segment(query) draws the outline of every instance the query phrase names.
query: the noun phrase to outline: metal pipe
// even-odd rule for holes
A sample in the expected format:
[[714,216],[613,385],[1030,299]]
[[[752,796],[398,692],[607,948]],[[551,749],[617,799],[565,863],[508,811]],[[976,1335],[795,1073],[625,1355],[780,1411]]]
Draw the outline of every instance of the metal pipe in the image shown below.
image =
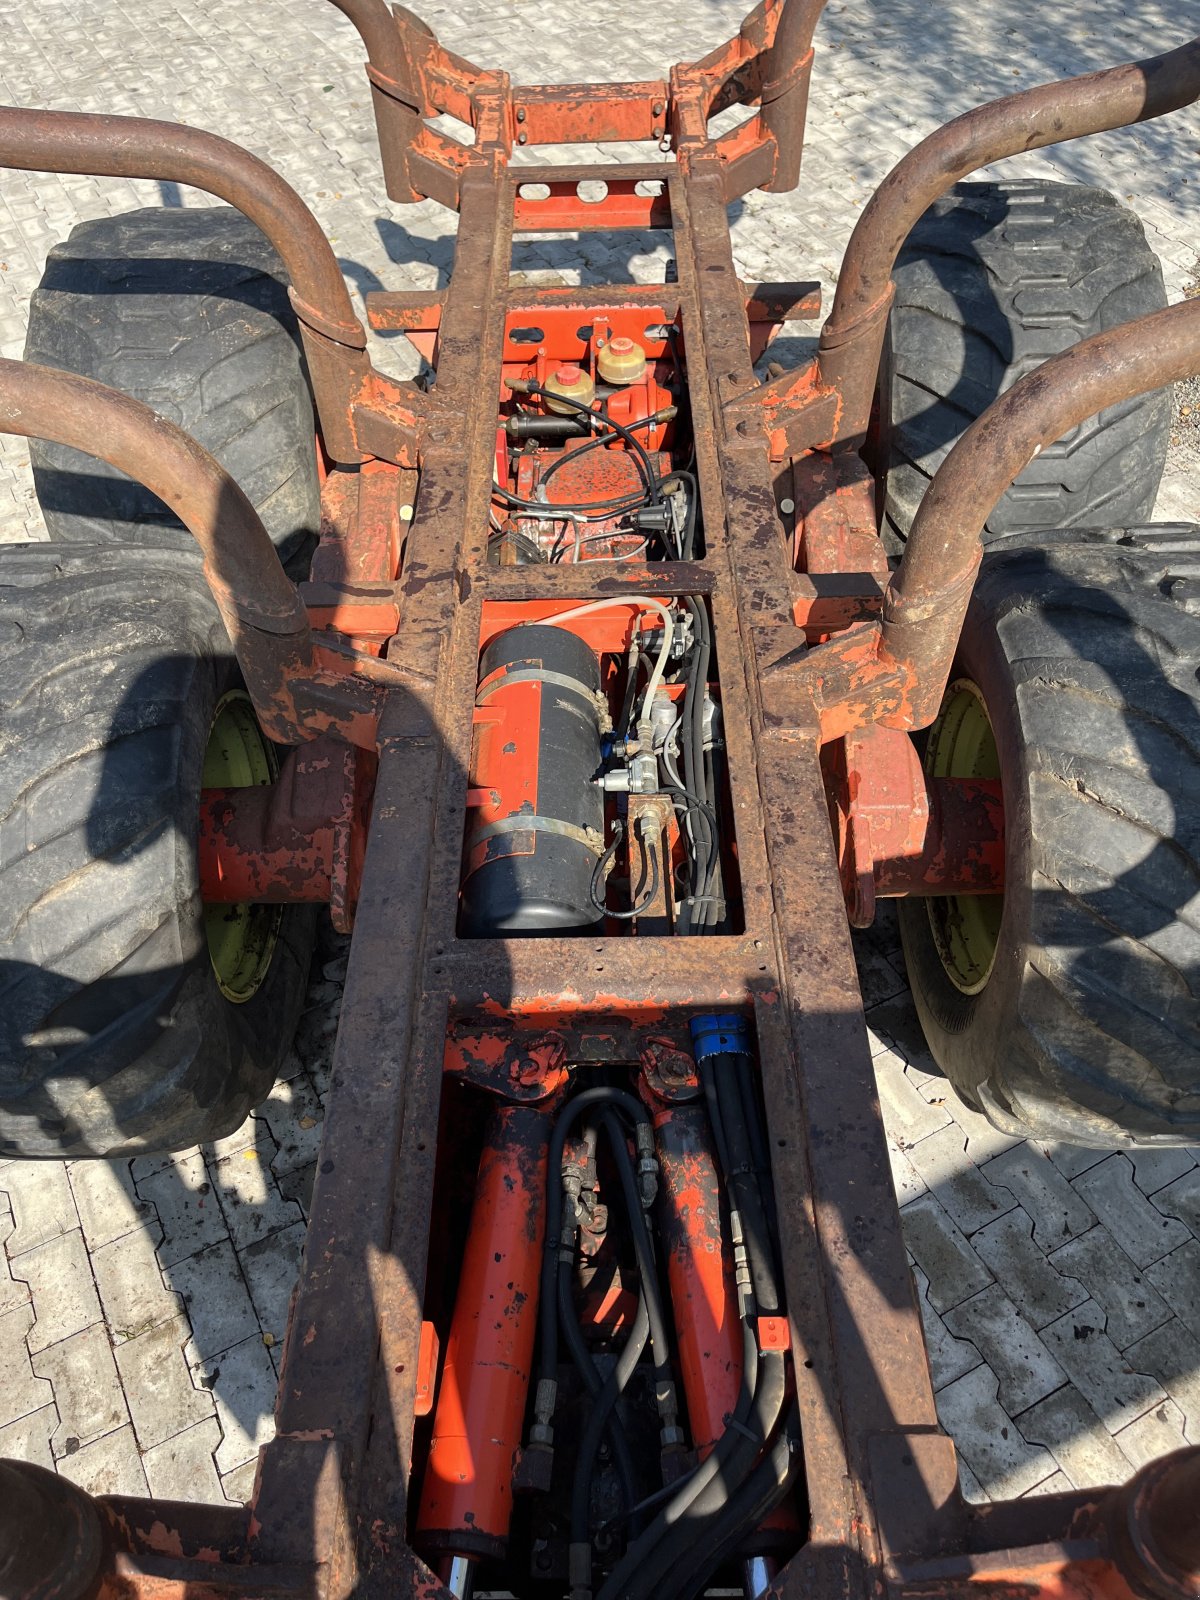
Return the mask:
[[897,708],[876,719],[888,726],[916,729],[931,723],[940,705],[982,553],[981,535],[986,519],[1007,488],[1040,450],[1103,409],[1200,372],[1200,300],[1186,301],[1094,336],[1046,361],[993,402],[954,446],[933,479],[918,510],[902,561],[885,592],[879,636],[878,665],[897,669],[908,686]]
[[189,184],[232,204],[260,228],[281,256],[291,281],[290,298],[299,319],[326,450],[337,461],[353,462],[363,459],[350,430],[350,406],[372,369],[366,353],[366,338],[330,244],[312,213],[285,180],[247,150],[214,134],[173,123],[148,119],[0,107],[0,166],[24,170],[149,179]]
[[104,1551],[104,1527],[99,1505],[84,1490],[33,1463],[0,1460],[0,1594],[38,1600],[79,1600],[96,1592],[96,1576]]
[[1134,1592],[1154,1600],[1193,1600],[1200,1591],[1200,1447],[1183,1449],[1150,1462],[1121,1487],[1111,1491],[1099,1509],[1098,1523],[1108,1527],[1112,1558],[1118,1570]]
[[428,34],[429,28],[400,5],[390,9],[384,0],[330,0],[357,29],[368,55],[367,75],[371,84],[378,143],[388,197],[399,203],[411,203],[423,197],[412,185],[408,155],[421,130],[423,98],[419,93],[405,40],[409,31]]
[[777,151],[775,175],[764,187],[768,192],[783,192],[794,188],[799,178],[812,59],[812,37],[827,0],[784,0],[773,42],[762,63],[761,103],[763,125],[775,141]]
[[50,440],[107,461],[152,491],[182,520],[199,544],[204,557],[204,574],[224,621],[260,723],[268,737],[285,744],[312,739],[316,731],[303,727],[291,692],[294,680],[317,670],[306,611],[252,505],[228,473],[190,436],[137,400],[76,374],[10,360],[0,360],[0,432]]
[[974,109],[932,133],[904,157],[884,179],[859,217],[843,258],[833,305],[820,336],[818,362],[821,385],[840,391],[843,403],[833,442],[861,440],[869,418],[892,291],[891,274],[899,250],[925,209],[954,183],[980,167],[1008,156],[1155,118],[1200,99],[1200,37],[1178,48],[1151,58],[1036,87]]

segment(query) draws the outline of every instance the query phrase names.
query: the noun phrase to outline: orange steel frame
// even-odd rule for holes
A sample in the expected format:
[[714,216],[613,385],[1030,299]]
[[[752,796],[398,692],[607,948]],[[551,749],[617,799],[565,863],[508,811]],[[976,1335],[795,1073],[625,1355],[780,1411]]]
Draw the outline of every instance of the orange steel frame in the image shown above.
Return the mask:
[[[1017,394],[985,442],[990,472],[938,494],[899,574],[891,575],[878,540],[861,394],[888,294],[874,292],[868,240],[823,336],[821,357],[806,371],[759,383],[752,362],[779,321],[818,313],[816,286],[741,284],[731,255],[726,206],[749,188],[789,189],[798,175],[817,0],[765,0],[721,50],[654,83],[518,88],[453,56],[410,14],[376,0],[333,0],[364,36],[389,195],[436,198],[460,212],[455,274],[445,292],[368,296],[370,322],[424,339],[438,376],[429,393],[378,375],[326,243],[281,180],[224,141],[159,124],[0,110],[0,165],[173,177],[221,194],[261,222],[287,260],[320,415],[325,468],[322,537],[308,582],[289,592],[254,514],[215,468],[133,404],[78,379],[0,364],[0,427],[93,444],[172,499],[206,551],[206,568],[264,725],[293,744],[298,802],[251,815],[226,793],[205,796],[206,871],[213,896],[329,897],[354,936],[319,1167],[270,1442],[245,1511],[82,1496],[12,1472],[8,1516],[41,1517],[73,1558],[31,1580],[27,1593],[192,1600],[230,1596],[441,1595],[407,1531],[413,1425],[471,1352],[439,1353],[424,1307],[442,1088],[460,1078],[497,1097],[479,1185],[498,1196],[508,1178],[537,1210],[516,1124],[539,1126],[574,1064],[641,1061],[649,1086],[692,1073],[687,1019],[700,1012],[740,1012],[752,1026],[770,1129],[789,1321],[760,1335],[790,1349],[802,1424],[809,1537],[773,1585],[780,1596],[1182,1597],[1196,1565],[1200,1462],[1196,1451],[1156,1464],[1123,1489],[972,1508],[959,1497],[954,1447],[940,1429],[894,1200],[848,926],[869,920],[875,894],[998,886],[1004,819],[994,787],[934,794],[913,762],[908,732],[933,718],[978,563],[978,527],[1034,439],[1058,437],[1076,412],[1200,366],[1199,308],[1178,308],[1061,358],[1039,391]],[[697,938],[460,939],[456,925],[480,640],[505,619],[636,594],[698,597],[708,608],[716,638],[744,931]],[[497,406],[506,372],[537,357],[510,333],[535,322],[555,345],[603,314],[633,331],[673,321],[685,351],[707,548],[697,561],[494,568],[486,559]],[[991,160],[1020,135],[1036,144],[1166,111],[1200,93],[1200,48],[987,107],[938,168],[945,185],[968,155]],[[509,283],[512,237],[527,230],[671,227],[677,284],[536,290]],[[702,1247],[715,1222],[715,1179],[700,1159],[665,1168],[671,1292],[699,1312],[719,1298]],[[525,144],[625,140],[668,142],[672,159],[617,166],[524,166],[510,159]],[[585,629],[596,648],[620,648],[637,601]],[[754,109],[735,131],[710,140],[708,118],[739,101]],[[441,112],[471,125],[475,142],[462,145],[428,125]],[[660,1131],[690,1114],[666,1092],[654,1100]],[[914,167],[893,190],[923,208],[922,171]],[[528,1365],[533,1331],[525,1323],[503,1360]],[[482,1258],[471,1267],[482,1293],[501,1293]],[[704,1369],[695,1322],[681,1359]],[[713,1377],[710,1437],[728,1404]]]

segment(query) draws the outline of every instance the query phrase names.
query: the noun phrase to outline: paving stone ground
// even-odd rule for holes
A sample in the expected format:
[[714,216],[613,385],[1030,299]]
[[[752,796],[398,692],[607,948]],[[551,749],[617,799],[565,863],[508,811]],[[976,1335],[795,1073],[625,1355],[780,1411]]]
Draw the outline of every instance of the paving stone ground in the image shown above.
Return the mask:
[[[982,1499],[1115,1481],[1155,1453],[1200,1440],[1200,1162],[1195,1151],[1109,1153],[1009,1141],[956,1101],[923,1050],[890,916],[857,942],[881,1098],[942,1420],[958,1444],[967,1494]],[[276,1374],[318,1148],[345,961],[344,947],[329,934],[319,955],[296,1048],[270,1099],[228,1140],[172,1157],[122,1163],[0,1163],[0,1454],[36,1459],[93,1489],[203,1500],[246,1498],[258,1448],[270,1436]],[[432,205],[394,208],[382,196],[357,36],[322,0],[139,0],[22,0],[7,19],[0,94],[8,103],[169,117],[218,130],[272,162],[315,208],[354,289],[444,284],[452,258],[452,220]],[[1094,0],[1038,18],[1020,0],[834,0],[820,26],[803,186],[794,196],[750,195],[734,209],[735,255],[745,278],[821,277],[828,295],[845,239],[873,185],[903,152],[939,121],[1010,88],[1153,53],[1200,30],[1200,0]],[[424,9],[449,46],[525,81],[656,74],[673,58],[696,57],[729,33],[741,14],[731,0],[652,7],[616,0],[589,13],[586,38],[550,0],[468,0]],[[1198,287],[1200,115],[1196,112],[1006,164],[1006,173],[1105,183],[1136,207],[1161,258],[1171,300]],[[144,204],[204,204],[174,186],[0,172],[0,356],[22,353],[27,302],[49,246],[81,219]],[[608,241],[527,240],[513,266],[539,279],[600,282],[661,277],[667,251],[653,234]],[[1182,385],[1159,518],[1200,519],[1200,392]],[[0,542],[44,537],[22,443],[0,439]],[[401,342],[377,341],[377,361],[407,371]],[[804,340],[787,339],[779,355],[795,359]]]

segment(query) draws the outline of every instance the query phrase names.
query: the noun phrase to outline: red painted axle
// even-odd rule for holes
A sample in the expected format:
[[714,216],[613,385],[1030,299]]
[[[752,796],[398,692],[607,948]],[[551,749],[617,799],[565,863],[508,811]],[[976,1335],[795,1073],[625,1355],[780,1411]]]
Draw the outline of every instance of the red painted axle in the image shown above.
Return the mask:
[[338,930],[349,931],[361,870],[370,786],[362,753],[333,739],[323,738],[290,750],[273,785],[202,790],[198,822],[198,851],[201,897],[205,903],[329,904]]
[[927,778],[925,804],[917,809],[896,854],[875,855],[875,883],[877,896],[989,894],[1003,891],[1005,881],[1003,804],[1000,781],[962,778]]
[[335,828],[332,821],[303,832],[287,812],[287,795],[281,795],[277,785],[257,787],[204,789],[200,798],[199,837],[201,896],[206,903],[328,903],[332,884]]
[[856,731],[846,737],[841,767],[827,768],[827,781],[831,781],[841,875],[853,926],[868,926],[873,919],[876,897],[974,895],[1002,893],[1005,881],[1005,841],[1003,800],[1000,781],[973,777],[935,778],[925,773],[912,738],[898,730],[876,727]]

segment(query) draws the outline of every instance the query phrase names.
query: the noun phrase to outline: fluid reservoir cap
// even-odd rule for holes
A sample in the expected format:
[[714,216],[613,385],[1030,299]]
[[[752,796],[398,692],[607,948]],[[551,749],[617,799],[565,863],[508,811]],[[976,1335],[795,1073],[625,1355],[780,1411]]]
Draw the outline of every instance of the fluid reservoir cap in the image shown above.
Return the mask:
[[604,382],[615,385],[629,385],[640,381],[645,376],[647,361],[645,350],[631,338],[620,336],[611,339],[599,349],[597,356],[597,372]]
[[550,373],[543,386],[548,410],[560,414],[578,414],[575,406],[556,402],[555,396],[559,394],[590,408],[595,396],[594,383],[590,375],[579,366],[563,364],[559,366]]

